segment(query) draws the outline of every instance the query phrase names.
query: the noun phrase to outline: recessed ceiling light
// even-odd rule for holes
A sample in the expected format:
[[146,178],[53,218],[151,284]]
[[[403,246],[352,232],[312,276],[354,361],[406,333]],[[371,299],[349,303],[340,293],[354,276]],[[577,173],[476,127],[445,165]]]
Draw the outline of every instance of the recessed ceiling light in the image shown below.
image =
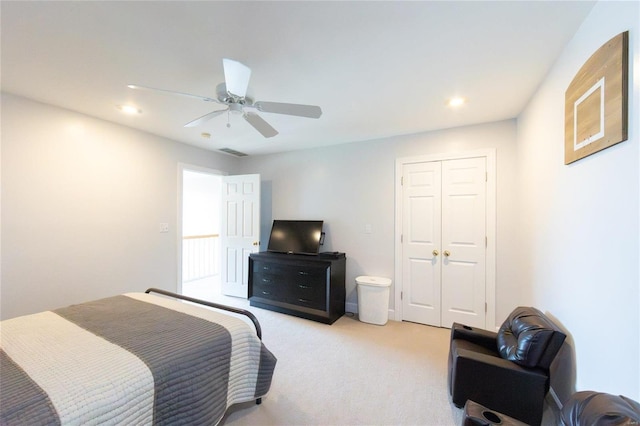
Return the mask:
[[448,106],[453,107],[458,107],[466,103],[466,102],[465,98],[459,97],[453,97],[455,98],[451,98],[448,102]]
[[133,115],[136,114],[141,114],[142,112],[141,110],[135,107],[128,105],[118,105],[117,108],[124,113]]

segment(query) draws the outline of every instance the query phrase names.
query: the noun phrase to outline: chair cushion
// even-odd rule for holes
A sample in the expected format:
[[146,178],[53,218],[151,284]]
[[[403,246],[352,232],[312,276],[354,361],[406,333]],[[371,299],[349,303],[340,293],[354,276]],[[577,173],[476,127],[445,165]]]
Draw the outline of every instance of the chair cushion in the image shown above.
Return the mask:
[[611,425],[638,425],[640,422],[640,404],[626,397],[591,391],[584,391],[573,394],[564,405],[561,414],[562,421],[564,425],[572,426]]
[[540,311],[532,307],[517,307],[509,316],[502,325],[497,336],[498,351],[502,357],[525,367],[538,367],[547,369],[563,343],[566,335],[560,331],[556,325]]

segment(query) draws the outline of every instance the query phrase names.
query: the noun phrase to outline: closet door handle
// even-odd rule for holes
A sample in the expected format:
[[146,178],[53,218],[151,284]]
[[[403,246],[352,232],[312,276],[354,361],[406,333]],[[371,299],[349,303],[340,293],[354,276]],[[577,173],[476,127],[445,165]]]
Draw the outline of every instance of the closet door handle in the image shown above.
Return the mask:
[[443,254],[445,255],[443,256],[449,257],[451,253],[449,251],[445,250]]
[[434,249],[432,253],[434,255],[432,256],[437,256],[439,255],[439,251],[436,249]]

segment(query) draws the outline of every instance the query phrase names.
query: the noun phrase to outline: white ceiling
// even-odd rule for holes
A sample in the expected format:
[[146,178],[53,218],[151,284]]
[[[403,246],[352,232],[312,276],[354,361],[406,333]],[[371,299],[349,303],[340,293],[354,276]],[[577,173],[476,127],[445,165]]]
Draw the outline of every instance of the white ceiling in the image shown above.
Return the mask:
[[[592,1],[522,2],[338,1],[300,2],[194,1],[18,2],[1,1],[1,90],[212,150],[227,147],[253,155],[367,140],[512,118],[517,116],[593,6]],[[194,129],[182,125],[222,106],[189,98],[128,89],[127,84],[134,83],[215,98],[215,86],[224,80],[222,60],[225,56],[240,61],[252,69],[250,91],[256,100],[320,105],[324,113],[319,120],[264,113],[259,114],[281,133],[267,140],[237,115],[231,115],[228,129],[226,113]],[[140,116],[126,116],[115,108],[122,104],[132,104],[144,111]],[[468,104],[455,110],[445,106],[451,96],[466,96]],[[203,131],[211,134],[210,140],[200,136]]]

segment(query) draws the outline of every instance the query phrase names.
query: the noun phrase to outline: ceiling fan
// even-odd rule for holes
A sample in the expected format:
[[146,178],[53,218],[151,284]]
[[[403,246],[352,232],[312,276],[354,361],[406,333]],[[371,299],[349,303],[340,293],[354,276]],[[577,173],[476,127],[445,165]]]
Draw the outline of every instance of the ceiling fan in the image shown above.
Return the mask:
[[[266,138],[276,136],[279,132],[251,109],[263,112],[297,116],[317,119],[323,114],[319,106],[275,102],[256,101],[247,95],[247,90],[251,73],[251,69],[240,62],[224,58],[223,63],[225,82],[216,85],[216,98],[208,97],[132,84],[128,85],[128,88],[148,90],[198,99],[207,102],[212,102],[227,106],[226,108],[208,113],[187,123],[184,127],[195,127],[225,112],[241,114],[246,121]],[[227,127],[231,127],[228,122]]]

